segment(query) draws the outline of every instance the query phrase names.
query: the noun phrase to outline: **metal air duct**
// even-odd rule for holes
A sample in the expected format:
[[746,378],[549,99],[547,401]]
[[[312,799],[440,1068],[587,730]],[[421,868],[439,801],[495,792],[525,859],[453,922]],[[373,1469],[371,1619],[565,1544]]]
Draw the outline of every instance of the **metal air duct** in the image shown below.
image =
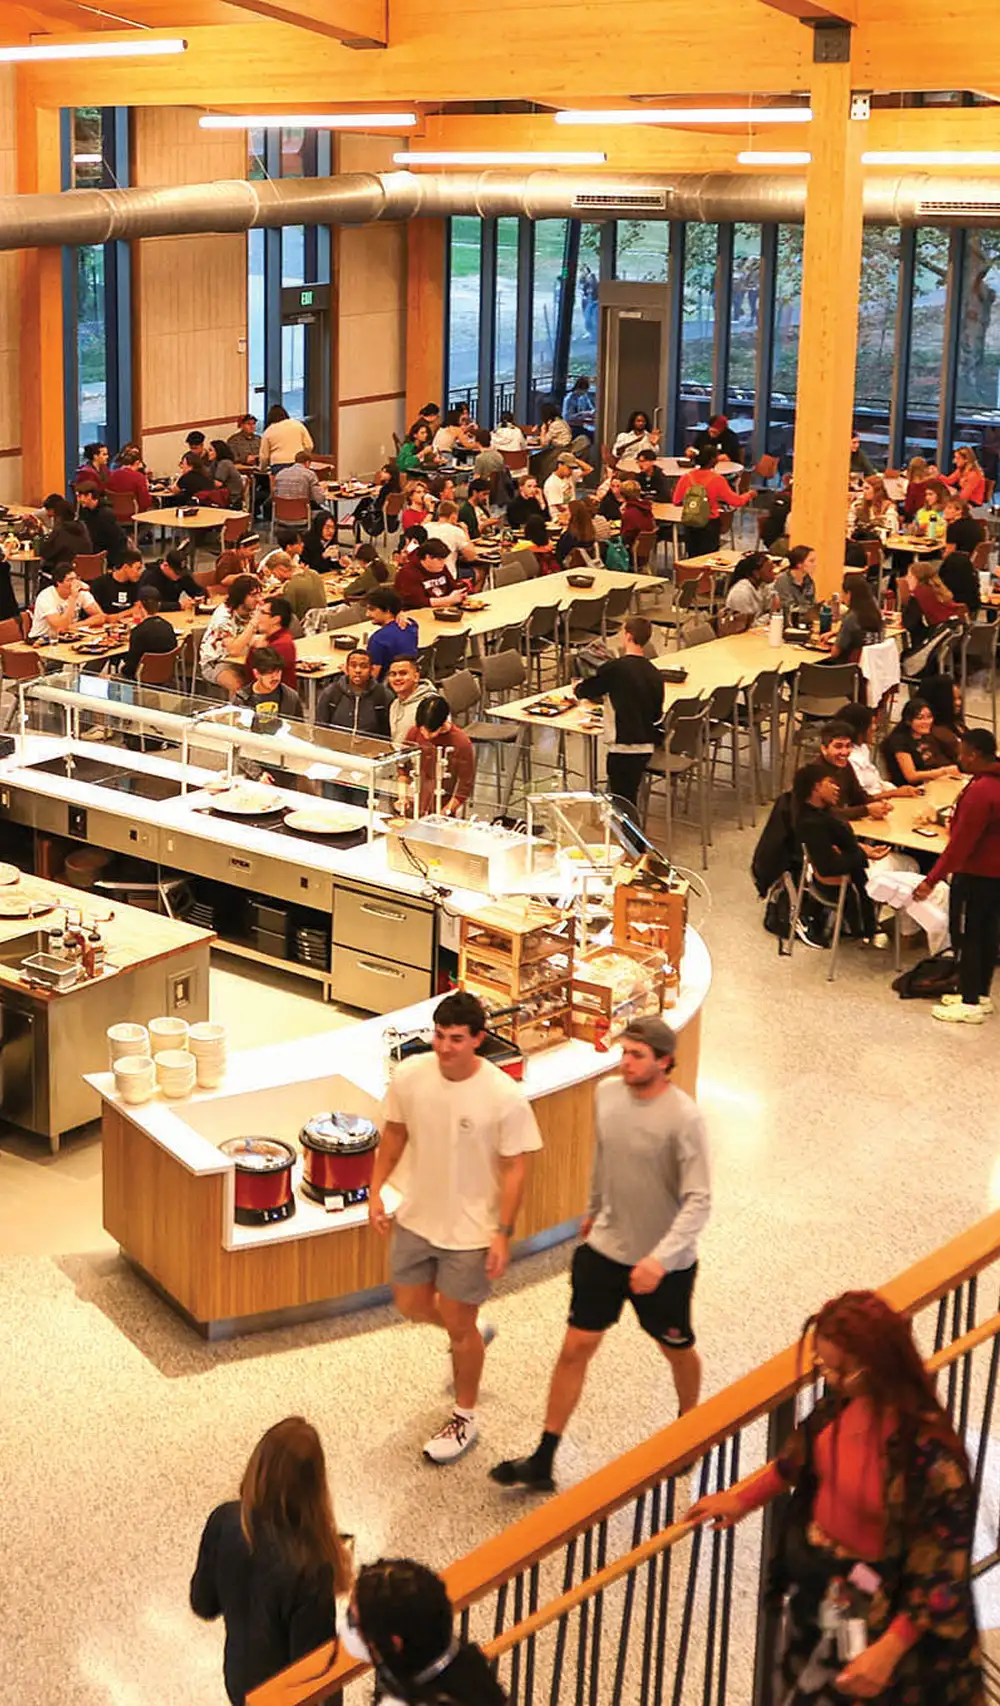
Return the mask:
[[[506,172],[418,174],[401,172],[378,175],[355,173],[325,179],[241,180],[160,188],[68,191],[60,195],[0,196],[0,250],[93,244],[146,237],[232,232],[299,224],[348,225],[454,215],[652,219],[801,223],[805,208],[805,179],[783,174],[627,175],[582,177],[556,172]],[[915,176],[867,178],[864,185],[864,217],[871,223],[953,226],[981,220],[1000,225],[1000,181]]]

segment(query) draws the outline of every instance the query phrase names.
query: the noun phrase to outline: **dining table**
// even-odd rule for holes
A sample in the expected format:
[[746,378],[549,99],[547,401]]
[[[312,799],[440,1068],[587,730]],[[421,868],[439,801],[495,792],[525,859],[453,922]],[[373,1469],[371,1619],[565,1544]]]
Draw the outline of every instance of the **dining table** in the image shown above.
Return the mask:
[[134,527],[141,525],[160,528],[164,531],[187,534],[190,564],[193,571],[199,535],[205,537],[214,530],[221,530],[228,522],[237,521],[247,524],[252,519],[249,511],[225,509],[215,506],[196,506],[188,513],[176,507],[163,507],[138,512],[131,518]]

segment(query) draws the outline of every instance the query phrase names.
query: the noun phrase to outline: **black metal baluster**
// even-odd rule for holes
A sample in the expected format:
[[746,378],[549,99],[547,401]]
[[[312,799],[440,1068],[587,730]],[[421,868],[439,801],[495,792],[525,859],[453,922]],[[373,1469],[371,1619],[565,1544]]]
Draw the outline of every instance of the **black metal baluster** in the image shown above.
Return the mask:
[[[764,1508],[762,1515],[760,1558],[758,1570],[758,1603],[752,1700],[754,1706],[763,1706],[771,1697],[775,1650],[781,1612],[771,1604],[766,1592],[777,1538],[780,1531],[785,1498],[770,1501]],[[769,1463],[775,1457],[792,1429],[795,1411],[794,1402],[787,1402],[778,1406],[768,1417],[766,1452]]]
[[[533,1706],[535,1673],[536,1635],[531,1633],[526,1643],[525,1666],[525,1706]],[[531,1567],[529,1578],[528,1614],[531,1615],[538,1610],[540,1566],[536,1564]]]
[[937,1352],[943,1349],[947,1316],[947,1297],[939,1299],[936,1322],[934,1342],[934,1351]]
[[[673,1706],[682,1706],[686,1667],[698,1572],[702,1548],[703,1528],[699,1526],[693,1533],[689,1562],[689,1571],[678,1643],[673,1695]],[[699,1498],[705,1496],[708,1488],[711,1464],[711,1453],[702,1462],[699,1484]]]
[[[667,1658],[667,1629],[672,1549],[668,1549],[661,1554],[654,1693],[654,1706],[662,1706]],[[670,1527],[674,1520],[675,1502],[675,1481],[672,1477],[664,1486],[665,1505],[663,1515],[664,1527]]]
[[[511,1654],[511,1668],[509,1692],[510,1701],[515,1704],[518,1698],[521,1664],[521,1648],[519,1642],[513,1648]],[[515,1626],[521,1622],[523,1614],[524,1576],[522,1572],[515,1578],[514,1589],[513,1620]]]
[[[590,1599],[585,1599],[580,1603],[577,1650],[576,1706],[583,1706],[586,1683],[586,1661],[590,1619]],[[581,1576],[581,1582],[588,1581],[592,1573],[593,1539],[593,1530],[587,1530],[584,1536]]]
[[466,1607],[460,1614],[460,1638],[462,1642],[468,1642],[470,1635],[470,1608]]
[[[703,1706],[711,1706],[712,1685],[719,1603],[719,1583],[722,1533],[714,1529],[711,1533],[711,1557],[709,1577],[709,1599],[705,1641],[703,1692]],[[720,1493],[725,1487],[725,1448],[724,1443],[716,1449],[715,1491]]]
[[[962,1329],[961,1324],[962,1287],[958,1286],[952,1295],[951,1328],[950,1343],[954,1343],[961,1334]],[[946,1407],[953,1424],[955,1420],[955,1402],[958,1371],[957,1364],[953,1361],[948,1365]]]
[[[553,1658],[553,1666],[550,1695],[551,1706],[558,1706],[561,1688],[563,1664],[567,1632],[567,1615],[558,1618],[556,1640]],[[575,1537],[566,1549],[566,1561],[564,1573],[563,1592],[567,1593],[573,1584],[577,1542]]]
[[[622,1610],[618,1652],[611,1706],[620,1706],[630,1637],[637,1573],[633,1569],[627,1576]],[[643,1493],[635,1503],[631,1551],[639,1545],[643,1535],[646,1497]]]
[[[640,1706],[649,1706],[649,1687],[652,1669],[654,1604],[657,1568],[657,1560],[654,1554],[646,1565],[646,1597],[644,1642],[643,1646],[640,1691]],[[658,1484],[650,1492],[650,1538],[660,1531],[660,1504],[661,1488]]]
[[[598,1693],[599,1689],[601,1636],[603,1617],[603,1590],[599,1590],[594,1596],[593,1605],[593,1620],[590,1659],[590,1673],[589,1706],[598,1706]],[[596,1566],[598,1573],[605,1567],[607,1560],[607,1521],[603,1520],[597,1527],[597,1553]]]
[[[724,1706],[728,1676],[728,1667],[734,1573],[735,1569],[735,1548],[736,1530],[734,1526],[724,1532],[724,1550],[723,1593],[721,1613],[717,1706]],[[726,1485],[731,1488],[740,1479],[740,1462],[741,1434],[737,1433],[731,1441],[729,1474]]]

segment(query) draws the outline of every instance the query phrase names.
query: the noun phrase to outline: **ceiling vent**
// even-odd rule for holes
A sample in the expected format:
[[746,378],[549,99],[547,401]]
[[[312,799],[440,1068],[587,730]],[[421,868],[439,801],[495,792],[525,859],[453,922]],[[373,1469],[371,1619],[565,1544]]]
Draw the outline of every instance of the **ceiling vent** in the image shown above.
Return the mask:
[[940,218],[957,223],[967,220],[988,220],[994,224],[1000,222],[1000,197],[984,198],[975,201],[949,198],[929,199],[919,199],[916,204],[916,216],[918,223],[921,218],[933,219]]
[[573,195],[573,207],[581,210],[614,212],[648,212],[665,211],[667,207],[667,196],[665,191],[629,192],[610,190],[606,192],[578,192]]

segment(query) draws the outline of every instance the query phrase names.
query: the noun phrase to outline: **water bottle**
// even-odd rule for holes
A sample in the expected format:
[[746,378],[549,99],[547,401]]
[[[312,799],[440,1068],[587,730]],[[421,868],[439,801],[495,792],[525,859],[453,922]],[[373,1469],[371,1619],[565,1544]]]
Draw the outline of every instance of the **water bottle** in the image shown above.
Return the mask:
[[769,645],[776,648],[782,646],[784,635],[784,621],[779,597],[775,594],[772,599],[771,612],[768,628],[768,637]]
[[833,624],[833,616],[830,603],[825,602],[821,605],[819,619],[819,629],[821,636],[829,633]]

